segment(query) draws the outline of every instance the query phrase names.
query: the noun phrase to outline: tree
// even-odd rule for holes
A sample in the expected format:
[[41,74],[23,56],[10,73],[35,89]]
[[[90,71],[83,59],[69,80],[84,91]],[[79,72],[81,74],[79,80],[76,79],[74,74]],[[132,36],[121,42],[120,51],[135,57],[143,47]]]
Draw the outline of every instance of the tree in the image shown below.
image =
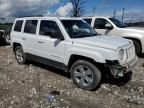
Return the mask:
[[82,16],[84,12],[84,8],[85,0],[70,0],[72,4],[73,8],[72,15],[74,17],[78,17]]

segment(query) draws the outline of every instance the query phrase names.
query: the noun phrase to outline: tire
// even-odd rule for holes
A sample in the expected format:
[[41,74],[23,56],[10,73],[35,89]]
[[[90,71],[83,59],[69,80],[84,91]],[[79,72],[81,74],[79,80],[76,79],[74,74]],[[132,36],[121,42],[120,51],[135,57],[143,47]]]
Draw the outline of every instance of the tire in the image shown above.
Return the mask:
[[75,62],[72,66],[70,70],[71,76],[72,79],[74,84],[78,87],[85,90],[89,90],[89,91],[94,89],[99,86],[101,79],[101,73],[99,69],[93,64],[85,60],[79,60]]
[[141,46],[138,41],[134,40],[133,41],[135,47],[135,51],[137,55],[140,55],[141,53]]
[[19,64],[25,64],[26,62],[26,56],[21,46],[17,46],[15,49],[15,55],[16,59]]

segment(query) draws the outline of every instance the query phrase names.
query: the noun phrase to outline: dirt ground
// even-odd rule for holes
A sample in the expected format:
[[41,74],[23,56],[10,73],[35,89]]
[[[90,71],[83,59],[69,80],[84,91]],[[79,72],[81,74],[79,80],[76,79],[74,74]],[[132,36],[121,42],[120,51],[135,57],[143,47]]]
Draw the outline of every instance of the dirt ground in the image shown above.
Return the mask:
[[32,62],[27,65],[19,65],[16,61],[12,49],[8,46],[1,46],[0,49],[0,108],[144,108],[144,57],[139,58],[138,63],[132,74],[131,79],[127,79],[127,81],[111,81],[109,80],[102,82],[101,87],[94,91],[85,91],[78,88],[73,84],[68,74],[67,74],[62,71],[40,64]]

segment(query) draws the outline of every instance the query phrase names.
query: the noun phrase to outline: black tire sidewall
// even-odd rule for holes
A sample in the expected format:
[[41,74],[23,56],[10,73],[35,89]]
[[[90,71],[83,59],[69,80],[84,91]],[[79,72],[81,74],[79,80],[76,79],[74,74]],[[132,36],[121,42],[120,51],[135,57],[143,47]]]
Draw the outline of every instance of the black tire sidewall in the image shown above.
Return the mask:
[[141,54],[141,47],[139,43],[140,42],[138,42],[135,40],[133,40],[133,41],[135,47],[135,51],[137,55]]
[[[100,71],[96,66],[89,62],[85,60],[79,60],[75,62],[72,66],[70,70],[72,81],[73,79],[73,82],[76,86],[85,90],[92,90],[96,88],[100,83],[101,77],[101,72]],[[91,85],[87,86],[82,86],[78,83],[77,82],[75,78],[74,77],[74,71],[77,66],[79,66],[80,65],[84,65],[88,67],[92,70],[93,76],[93,81]]]
[[[21,46],[17,46],[15,49],[15,57],[18,63],[21,64],[25,64],[26,62],[26,56]],[[17,50],[21,50],[21,51],[23,55],[23,61],[21,62],[18,61],[16,56],[16,52]]]

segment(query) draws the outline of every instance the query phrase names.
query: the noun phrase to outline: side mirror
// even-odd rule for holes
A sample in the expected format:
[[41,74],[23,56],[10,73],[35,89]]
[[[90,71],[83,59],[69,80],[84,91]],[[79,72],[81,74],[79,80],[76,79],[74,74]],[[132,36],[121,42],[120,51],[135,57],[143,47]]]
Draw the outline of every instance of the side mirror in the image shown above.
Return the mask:
[[64,38],[61,32],[53,31],[50,36],[52,38],[60,40],[64,40]]
[[105,28],[111,30],[113,29],[113,26],[112,25],[108,23],[108,24],[105,25]]

